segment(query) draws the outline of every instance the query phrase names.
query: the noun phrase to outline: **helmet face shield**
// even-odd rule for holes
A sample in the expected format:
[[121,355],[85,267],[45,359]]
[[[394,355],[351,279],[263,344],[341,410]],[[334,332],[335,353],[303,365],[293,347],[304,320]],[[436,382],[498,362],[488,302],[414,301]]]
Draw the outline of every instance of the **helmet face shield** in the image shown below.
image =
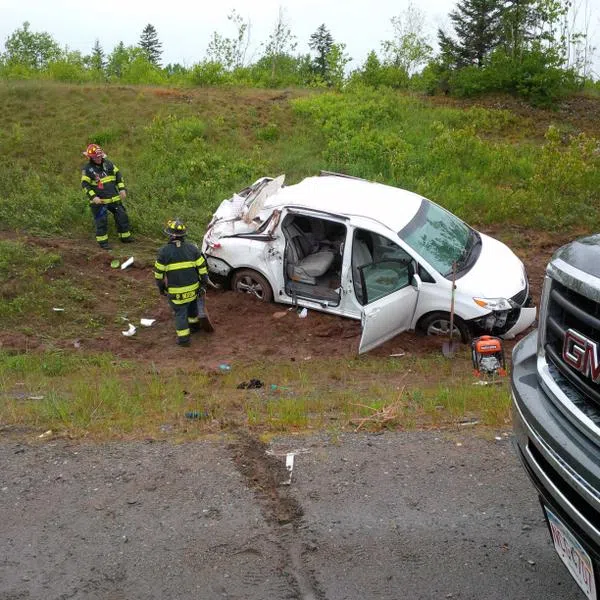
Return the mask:
[[184,237],[187,232],[187,228],[184,222],[180,218],[176,218],[168,221],[164,229],[164,233],[170,237]]

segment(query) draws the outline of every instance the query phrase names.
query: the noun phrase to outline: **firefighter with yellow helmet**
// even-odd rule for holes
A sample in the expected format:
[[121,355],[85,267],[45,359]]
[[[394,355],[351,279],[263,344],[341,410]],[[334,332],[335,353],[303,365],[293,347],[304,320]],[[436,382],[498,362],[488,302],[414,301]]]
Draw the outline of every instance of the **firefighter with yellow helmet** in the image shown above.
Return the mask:
[[125,244],[133,241],[131,234],[128,215],[126,210],[122,203],[127,195],[125,184],[121,173],[118,167],[107,159],[106,155],[100,146],[96,144],[89,144],[83,154],[89,161],[82,167],[81,185],[90,204],[96,227],[96,239],[101,248],[110,249],[108,238],[108,212],[113,213],[119,238]]
[[205,259],[198,247],[194,244],[185,240],[187,229],[185,223],[177,218],[168,221],[164,231],[169,238],[169,242],[160,249],[154,267],[155,280],[161,294],[166,295],[175,314],[175,322],[178,344],[185,346],[189,344],[191,333],[202,330],[212,333],[213,327],[206,312],[204,298],[209,279],[207,267]]

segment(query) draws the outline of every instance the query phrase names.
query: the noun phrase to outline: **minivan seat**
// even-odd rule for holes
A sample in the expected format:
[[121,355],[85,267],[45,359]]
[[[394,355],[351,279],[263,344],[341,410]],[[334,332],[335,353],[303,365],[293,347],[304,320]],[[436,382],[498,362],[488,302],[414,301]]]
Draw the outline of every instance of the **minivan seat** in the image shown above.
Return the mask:
[[359,267],[372,263],[373,259],[367,243],[363,240],[357,237],[354,238],[352,252],[352,269],[355,294],[358,300],[362,303],[363,297],[361,283],[361,277]]
[[331,266],[335,256],[334,252],[325,250],[319,250],[319,245],[315,243],[295,225],[292,224],[286,227],[286,231],[288,238],[288,250],[287,254],[288,276],[292,280],[313,285],[317,283],[316,278],[325,274]]

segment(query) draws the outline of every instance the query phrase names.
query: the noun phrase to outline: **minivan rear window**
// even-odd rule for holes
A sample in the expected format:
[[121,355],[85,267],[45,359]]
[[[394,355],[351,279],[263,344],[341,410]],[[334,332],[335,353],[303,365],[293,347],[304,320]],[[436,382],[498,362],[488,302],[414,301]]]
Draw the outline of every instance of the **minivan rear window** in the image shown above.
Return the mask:
[[399,237],[440,273],[444,276],[450,275],[452,271],[452,265],[454,261],[459,263],[466,253],[473,237],[471,228],[459,219],[441,207],[427,200],[423,199],[420,207],[413,219],[398,233]]

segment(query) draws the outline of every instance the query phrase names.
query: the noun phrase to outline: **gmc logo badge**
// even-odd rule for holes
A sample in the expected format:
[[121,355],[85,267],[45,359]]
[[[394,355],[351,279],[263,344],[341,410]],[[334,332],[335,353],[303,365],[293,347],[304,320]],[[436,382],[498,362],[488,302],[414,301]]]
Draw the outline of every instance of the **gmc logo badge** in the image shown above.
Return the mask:
[[562,357],[564,361],[574,369],[581,373],[585,376],[590,378],[596,383],[600,383],[600,361],[597,342],[591,340],[585,337],[580,333],[570,328],[565,334],[562,352]]

